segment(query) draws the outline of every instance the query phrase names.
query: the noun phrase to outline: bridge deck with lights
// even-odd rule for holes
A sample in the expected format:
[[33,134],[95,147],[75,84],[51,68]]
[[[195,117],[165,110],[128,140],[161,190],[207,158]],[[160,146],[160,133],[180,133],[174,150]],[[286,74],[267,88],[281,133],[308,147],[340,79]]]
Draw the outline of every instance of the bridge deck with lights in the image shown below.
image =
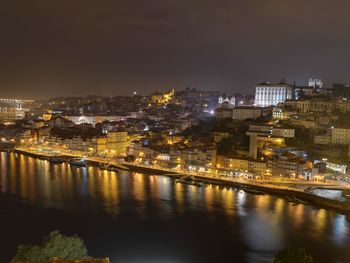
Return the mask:
[[[22,104],[29,104],[34,102],[34,100],[20,99],[14,99],[4,98],[0,98],[0,103],[9,105],[16,108],[16,110],[23,110],[22,106],[24,105]],[[2,108],[1,105],[0,108]]]

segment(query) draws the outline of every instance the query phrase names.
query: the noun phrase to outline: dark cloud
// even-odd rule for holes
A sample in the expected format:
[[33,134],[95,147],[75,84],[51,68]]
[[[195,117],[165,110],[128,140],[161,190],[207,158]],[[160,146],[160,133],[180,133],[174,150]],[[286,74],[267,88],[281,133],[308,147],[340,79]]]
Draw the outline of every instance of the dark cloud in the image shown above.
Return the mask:
[[153,91],[190,86],[202,89],[215,89],[225,91],[252,91],[255,83],[267,80],[276,81],[283,77],[290,81],[305,82],[309,75],[320,75],[329,84],[335,81],[348,82],[348,69],[350,65],[350,41],[348,11],[350,7],[350,1],[302,0],[218,0],[214,1],[168,0],[127,1],[57,0],[24,1],[13,0],[0,2],[0,81],[2,97],[44,97],[58,95],[102,94],[107,95],[129,94],[133,90],[146,94]]

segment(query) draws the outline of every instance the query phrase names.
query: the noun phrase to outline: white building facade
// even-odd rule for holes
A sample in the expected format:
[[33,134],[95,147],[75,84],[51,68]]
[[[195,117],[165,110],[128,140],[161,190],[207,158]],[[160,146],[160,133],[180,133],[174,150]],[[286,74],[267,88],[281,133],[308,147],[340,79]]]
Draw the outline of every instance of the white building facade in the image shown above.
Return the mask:
[[281,83],[276,84],[272,84],[268,82],[266,83],[262,83],[256,86],[255,97],[255,101],[254,105],[257,106],[261,107],[276,106],[276,105],[292,98],[292,87],[284,82],[283,80]]
[[235,107],[235,97],[234,95],[230,96],[226,94],[223,94],[219,96],[218,101],[218,107],[223,107],[226,103],[227,107],[231,108]]
[[323,88],[323,82],[321,78],[319,77],[311,77],[310,79],[309,77],[308,86],[310,87],[319,88]]

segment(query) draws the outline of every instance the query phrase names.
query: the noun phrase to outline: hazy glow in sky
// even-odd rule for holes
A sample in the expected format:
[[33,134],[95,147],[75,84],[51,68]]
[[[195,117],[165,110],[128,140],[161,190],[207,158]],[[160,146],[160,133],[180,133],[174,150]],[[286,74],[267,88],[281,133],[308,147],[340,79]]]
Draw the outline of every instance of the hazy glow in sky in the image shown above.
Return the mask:
[[322,76],[328,85],[335,81],[346,83],[350,64],[350,41],[348,13],[350,2],[345,0],[284,0],[218,0],[155,0],[141,1],[119,0],[102,1],[82,0],[35,0],[30,1],[1,1],[0,6],[0,81],[2,96],[40,98],[57,95],[75,95],[98,94],[109,96],[127,94],[135,91],[141,94],[173,88],[181,89],[190,86],[200,89],[230,91],[252,91],[255,84],[264,81],[278,81],[282,78],[304,85],[310,75]]

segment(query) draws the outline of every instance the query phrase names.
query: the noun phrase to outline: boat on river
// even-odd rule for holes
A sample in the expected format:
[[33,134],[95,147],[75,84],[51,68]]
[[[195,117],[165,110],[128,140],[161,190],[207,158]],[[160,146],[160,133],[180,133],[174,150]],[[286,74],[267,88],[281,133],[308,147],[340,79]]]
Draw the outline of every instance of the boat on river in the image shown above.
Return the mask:
[[296,203],[306,205],[310,204],[309,203],[296,197],[294,197],[294,201],[295,199]]
[[52,157],[48,159],[50,160],[49,161],[52,163],[56,164],[60,164],[64,162],[64,159],[59,157]]
[[174,183],[179,183],[183,184],[196,186],[200,187],[204,186],[204,183],[202,182],[197,181],[193,180],[186,180],[178,179],[174,181],[176,182]]
[[265,195],[265,192],[263,191],[251,188],[244,188],[243,190],[248,193],[258,195]]
[[306,205],[310,204],[309,203],[296,197],[292,196],[287,196],[286,199],[290,202],[291,202],[293,206],[300,204]]
[[87,164],[85,159],[74,158],[76,159],[71,159],[69,162],[70,165],[77,166],[85,167]]
[[103,163],[105,164],[100,164],[99,167],[99,169],[104,170],[117,172],[118,170],[119,169],[115,166],[109,163]]

